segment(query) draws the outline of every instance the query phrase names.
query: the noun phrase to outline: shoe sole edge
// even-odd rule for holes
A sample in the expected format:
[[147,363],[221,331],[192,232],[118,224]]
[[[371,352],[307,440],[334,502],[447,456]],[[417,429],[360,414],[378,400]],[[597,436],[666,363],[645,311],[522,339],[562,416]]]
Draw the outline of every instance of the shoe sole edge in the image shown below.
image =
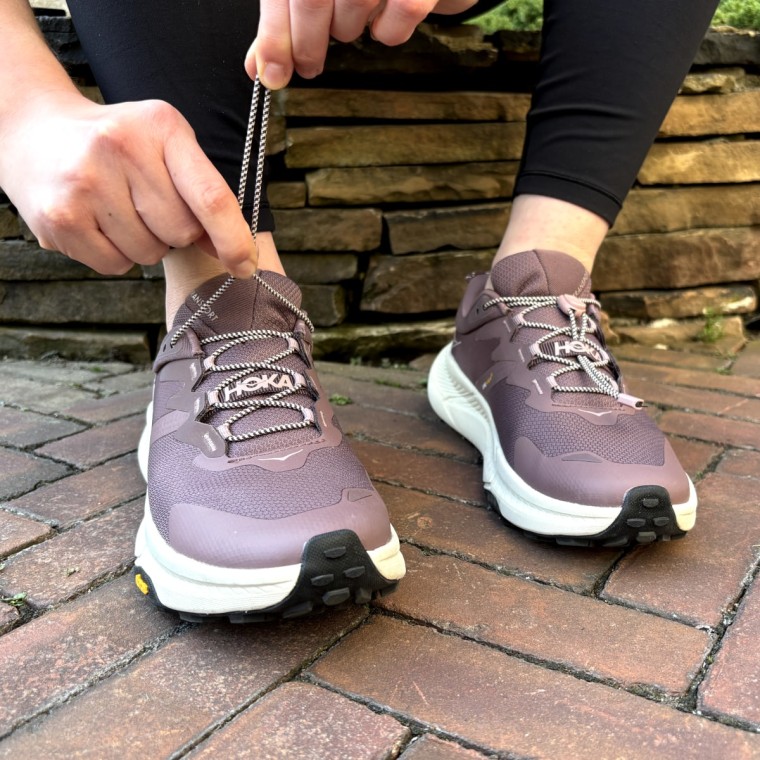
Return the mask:
[[[458,366],[452,354],[452,343],[440,351],[431,368],[428,383],[428,398],[433,409],[442,420],[472,443],[480,452],[483,459],[483,480],[485,490],[491,494],[502,517],[513,525],[538,537],[552,537],[563,543],[571,543],[578,538],[586,546],[589,542],[608,545],[611,538],[608,531],[623,515],[623,507],[602,507],[562,501],[542,494],[525,483],[508,463],[498,441],[498,435],[490,408],[475,387]],[[689,479],[690,497],[684,504],[672,505],[668,502],[676,527],[672,534],[681,535],[693,527],[696,516],[696,493]],[[666,531],[660,531],[657,538],[663,538]]]

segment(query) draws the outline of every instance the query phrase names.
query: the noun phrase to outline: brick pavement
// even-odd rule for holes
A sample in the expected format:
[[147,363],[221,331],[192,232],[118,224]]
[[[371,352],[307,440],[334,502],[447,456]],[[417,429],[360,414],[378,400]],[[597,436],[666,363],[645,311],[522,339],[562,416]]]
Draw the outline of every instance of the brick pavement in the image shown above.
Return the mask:
[[626,348],[617,351],[634,392],[645,396],[698,487],[700,510],[697,526],[685,540],[623,551],[578,549],[531,542],[502,523],[484,503],[476,451],[434,417],[426,402],[422,371],[323,364],[321,376],[328,391],[350,401],[338,414],[386,501],[402,541],[409,571],[397,593],[373,604],[295,622],[253,626],[190,625],[154,608],[135,591],[128,573],[144,489],[134,455],[151,373],[122,363],[0,361],[0,757],[156,758],[161,757],[395,758],[406,760],[474,760],[486,757],[639,757],[760,758],[760,342],[753,342],[735,359]]

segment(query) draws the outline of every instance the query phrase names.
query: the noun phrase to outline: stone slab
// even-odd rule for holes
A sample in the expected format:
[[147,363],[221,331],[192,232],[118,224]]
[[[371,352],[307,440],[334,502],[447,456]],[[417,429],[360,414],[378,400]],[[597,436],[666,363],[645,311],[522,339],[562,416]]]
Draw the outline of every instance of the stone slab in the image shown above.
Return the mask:
[[391,212],[386,212],[385,218],[389,233],[391,249],[394,254],[423,253],[444,248],[473,249],[497,247],[500,243],[508,222],[511,204],[488,204]]
[[653,290],[631,291],[601,294],[600,298],[603,308],[610,317],[627,317],[639,319],[650,319],[696,317],[706,313],[715,314],[745,314],[752,313],[757,309],[758,299],[756,291],[748,285],[727,285],[694,289],[657,291]]
[[353,359],[378,359],[389,356],[410,358],[423,353],[438,351],[451,340],[454,327],[451,319],[411,322],[391,322],[385,321],[381,324],[346,324],[333,328],[319,330],[314,337],[314,357],[345,361]]
[[309,209],[287,210],[277,209],[273,211],[277,229],[274,235],[278,250],[299,252],[306,251],[368,251],[379,247],[382,233],[382,215],[377,209]]
[[[0,240],[0,281],[19,281],[108,279],[88,267],[57,252],[42,249],[37,243],[20,240]],[[140,268],[136,266],[122,277],[133,278],[140,278]]]
[[306,89],[288,88],[278,92],[275,97],[278,110],[288,117],[310,118],[402,120],[489,122],[505,122],[524,121],[530,106],[530,94],[462,91],[444,92],[416,92],[385,90],[337,89],[312,88]]
[[305,284],[318,284],[334,283],[355,279],[358,273],[358,257],[348,253],[318,253],[283,253],[280,257],[288,276],[300,285]]
[[703,71],[698,71],[687,74],[679,92],[683,94],[693,95],[708,94],[717,94],[734,92],[752,86],[753,82],[749,81],[744,69],[740,67],[728,67]]
[[638,176],[638,181],[645,185],[736,183],[747,182],[755,182],[760,180],[760,141],[748,139],[735,141],[720,140],[701,142],[687,142],[657,143],[652,146]]
[[8,204],[0,204],[0,240],[19,237],[21,235],[21,231],[17,215],[13,212]]
[[276,181],[268,184],[266,188],[268,200],[272,208],[285,209],[301,208],[305,206],[306,200],[306,186],[304,182],[284,181]]
[[760,64],[760,35],[757,31],[749,30],[739,30],[728,27],[710,29],[703,40],[695,57],[694,64],[699,65],[735,65]]
[[164,289],[162,281],[146,280],[98,281],[10,282],[0,282],[0,321],[22,323],[63,324],[163,324],[165,320],[164,309]]
[[341,285],[333,284],[310,284],[301,286],[303,297],[303,306],[316,326],[321,327],[330,327],[340,324],[345,320],[347,313],[347,304],[346,291]]
[[592,275],[595,290],[599,292],[642,289],[684,288],[705,285],[752,281],[760,278],[760,227],[688,231],[654,235],[632,235],[612,237],[605,240],[597,257]]
[[483,31],[475,25],[465,25],[446,28],[424,23],[419,25],[408,41],[401,45],[390,48],[373,40],[367,30],[359,39],[347,44],[332,43],[326,60],[325,71],[329,73],[353,73],[360,71],[365,75],[411,74],[417,76],[428,74],[438,77],[447,72],[460,72],[462,68],[478,70],[487,69],[497,63],[498,50],[491,41],[485,41]]
[[333,205],[345,206],[427,202],[508,199],[512,194],[518,166],[517,161],[494,161],[484,163],[472,162],[465,164],[345,168],[322,169],[307,174],[306,179],[309,191],[309,203],[314,206]]
[[515,160],[520,158],[525,132],[525,125],[514,123],[483,123],[479,124],[457,124],[401,125],[334,127],[309,127],[288,129],[286,163],[289,167],[301,168],[434,164],[441,163]]
[[361,302],[361,310],[394,314],[409,314],[439,311],[455,311],[466,287],[465,277],[471,272],[488,270],[494,254],[494,250],[437,253],[400,257],[378,255],[371,258]]
[[735,184],[698,187],[638,188],[631,191],[627,197],[621,213],[611,231],[611,235],[669,232],[702,228],[721,228],[750,226],[760,224],[760,184]]
[[717,95],[699,95],[676,98],[659,131],[659,137],[718,135],[753,133],[760,131],[760,89],[750,91]]

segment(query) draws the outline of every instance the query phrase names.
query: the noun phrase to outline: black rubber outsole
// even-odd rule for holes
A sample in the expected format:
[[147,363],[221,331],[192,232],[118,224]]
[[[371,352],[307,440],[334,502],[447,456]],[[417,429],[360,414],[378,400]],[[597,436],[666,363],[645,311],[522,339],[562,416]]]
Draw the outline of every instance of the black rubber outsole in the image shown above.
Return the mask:
[[161,602],[147,573],[137,565],[134,570],[136,585],[159,608],[178,614],[181,619],[190,622],[202,622],[228,619],[232,623],[258,623],[291,619],[319,613],[331,608],[339,608],[352,604],[366,604],[374,598],[392,593],[398,585],[398,581],[389,580],[380,574],[355,533],[349,530],[340,530],[313,537],[304,546],[299,577],[291,593],[281,602],[268,608],[254,611],[241,610],[217,614],[201,614],[172,609]]
[[[594,535],[586,536],[547,535],[530,532],[515,525],[502,516],[503,521],[533,540],[567,546],[594,548],[622,548],[680,539],[687,533],[679,528],[668,491],[661,486],[639,486],[631,489],[625,495],[620,513],[615,521],[604,531]],[[489,505],[501,514],[496,499],[490,492],[486,491]]]

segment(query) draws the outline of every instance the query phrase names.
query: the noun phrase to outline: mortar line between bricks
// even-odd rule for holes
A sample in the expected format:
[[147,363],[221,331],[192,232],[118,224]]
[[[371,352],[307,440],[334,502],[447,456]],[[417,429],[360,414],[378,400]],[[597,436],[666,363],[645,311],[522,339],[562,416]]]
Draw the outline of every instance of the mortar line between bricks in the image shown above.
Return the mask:
[[628,688],[614,681],[596,677],[584,672],[517,652],[513,652],[492,643],[471,639],[457,632],[446,629],[441,629],[431,624],[384,610],[377,610],[379,614],[408,624],[430,629],[442,635],[466,641],[498,652],[504,655],[550,671],[558,672],[584,682],[601,685],[662,706],[704,720],[751,733],[759,733],[760,729],[756,727],[738,720],[729,719],[725,716],[699,712],[684,704],[684,697],[679,698],[637,687]]
[[715,629],[715,640],[710,650],[705,656],[702,666],[694,678],[687,693],[692,703],[695,714],[711,717],[720,722],[760,734],[760,728],[748,721],[712,711],[699,711],[698,706],[698,691],[714,664],[715,658],[722,649],[726,635],[735,622],[739,607],[753,584],[760,576],[760,553],[757,553],[753,564],[743,578],[739,592],[722,618],[721,622]]
[[528,760],[524,756],[509,752],[501,752],[487,745],[482,745],[455,733],[449,732],[437,725],[425,722],[411,714],[402,712],[391,707],[380,703],[364,695],[346,690],[327,681],[313,673],[304,673],[301,677],[301,682],[319,687],[350,700],[367,708],[376,714],[391,717],[409,729],[413,735],[411,742],[413,738],[430,734],[444,740],[457,744],[466,749],[470,749],[485,754],[487,758],[495,760]]
[[57,695],[48,702],[38,708],[31,714],[18,721],[5,733],[0,734],[0,742],[10,737],[16,732],[39,718],[42,714],[53,713],[81,695],[105,681],[118,672],[124,670],[137,661],[161,648],[170,640],[175,638],[189,628],[190,624],[179,621],[173,629],[156,637],[142,646],[122,656],[89,678],[85,682]]
[[[22,509],[14,508],[11,501],[0,503],[0,510],[14,515],[32,520],[39,524],[44,524],[54,529],[56,535],[63,535],[75,528],[104,516],[132,502],[145,497],[146,491],[142,490],[138,493],[125,498],[99,511],[81,518],[62,528],[56,523],[55,518],[47,518]],[[27,547],[7,557],[14,556],[31,547]],[[50,540],[55,536],[49,536],[39,543]],[[33,493],[36,489],[26,492],[22,496]]]
[[448,494],[441,493],[430,489],[420,488],[406,484],[400,481],[375,476],[371,476],[371,481],[373,482],[400,488],[406,490],[440,498],[457,503],[484,509],[489,509],[485,499],[481,501],[470,500]]
[[391,443],[380,438],[373,437],[365,433],[347,435],[349,439],[361,442],[365,442],[382,445],[398,451],[418,454],[448,461],[455,461],[467,465],[478,466],[480,462],[476,464],[471,460],[466,459],[450,453],[442,452],[436,449],[428,448],[422,448],[412,445],[402,445]]
[[365,614],[355,623],[347,627],[341,632],[336,635],[335,640],[317,649],[317,651],[309,655],[283,675],[272,683],[258,691],[254,695],[226,713],[223,717],[215,721],[202,732],[191,739],[168,756],[166,760],[179,760],[193,750],[198,747],[252,706],[280,686],[286,683],[297,680],[300,674],[317,660],[333,648],[344,638],[363,625],[369,617],[369,614]]
[[597,684],[628,693],[640,698],[686,712],[690,712],[681,705],[682,697],[671,695],[658,688],[639,684],[627,686],[612,678],[592,674],[575,667],[514,649],[509,647],[469,636],[464,632],[450,628],[446,628],[413,616],[383,609],[377,611],[380,615],[406,623],[433,630],[440,634],[475,644],[507,656],[551,671],[558,672],[585,682]]

